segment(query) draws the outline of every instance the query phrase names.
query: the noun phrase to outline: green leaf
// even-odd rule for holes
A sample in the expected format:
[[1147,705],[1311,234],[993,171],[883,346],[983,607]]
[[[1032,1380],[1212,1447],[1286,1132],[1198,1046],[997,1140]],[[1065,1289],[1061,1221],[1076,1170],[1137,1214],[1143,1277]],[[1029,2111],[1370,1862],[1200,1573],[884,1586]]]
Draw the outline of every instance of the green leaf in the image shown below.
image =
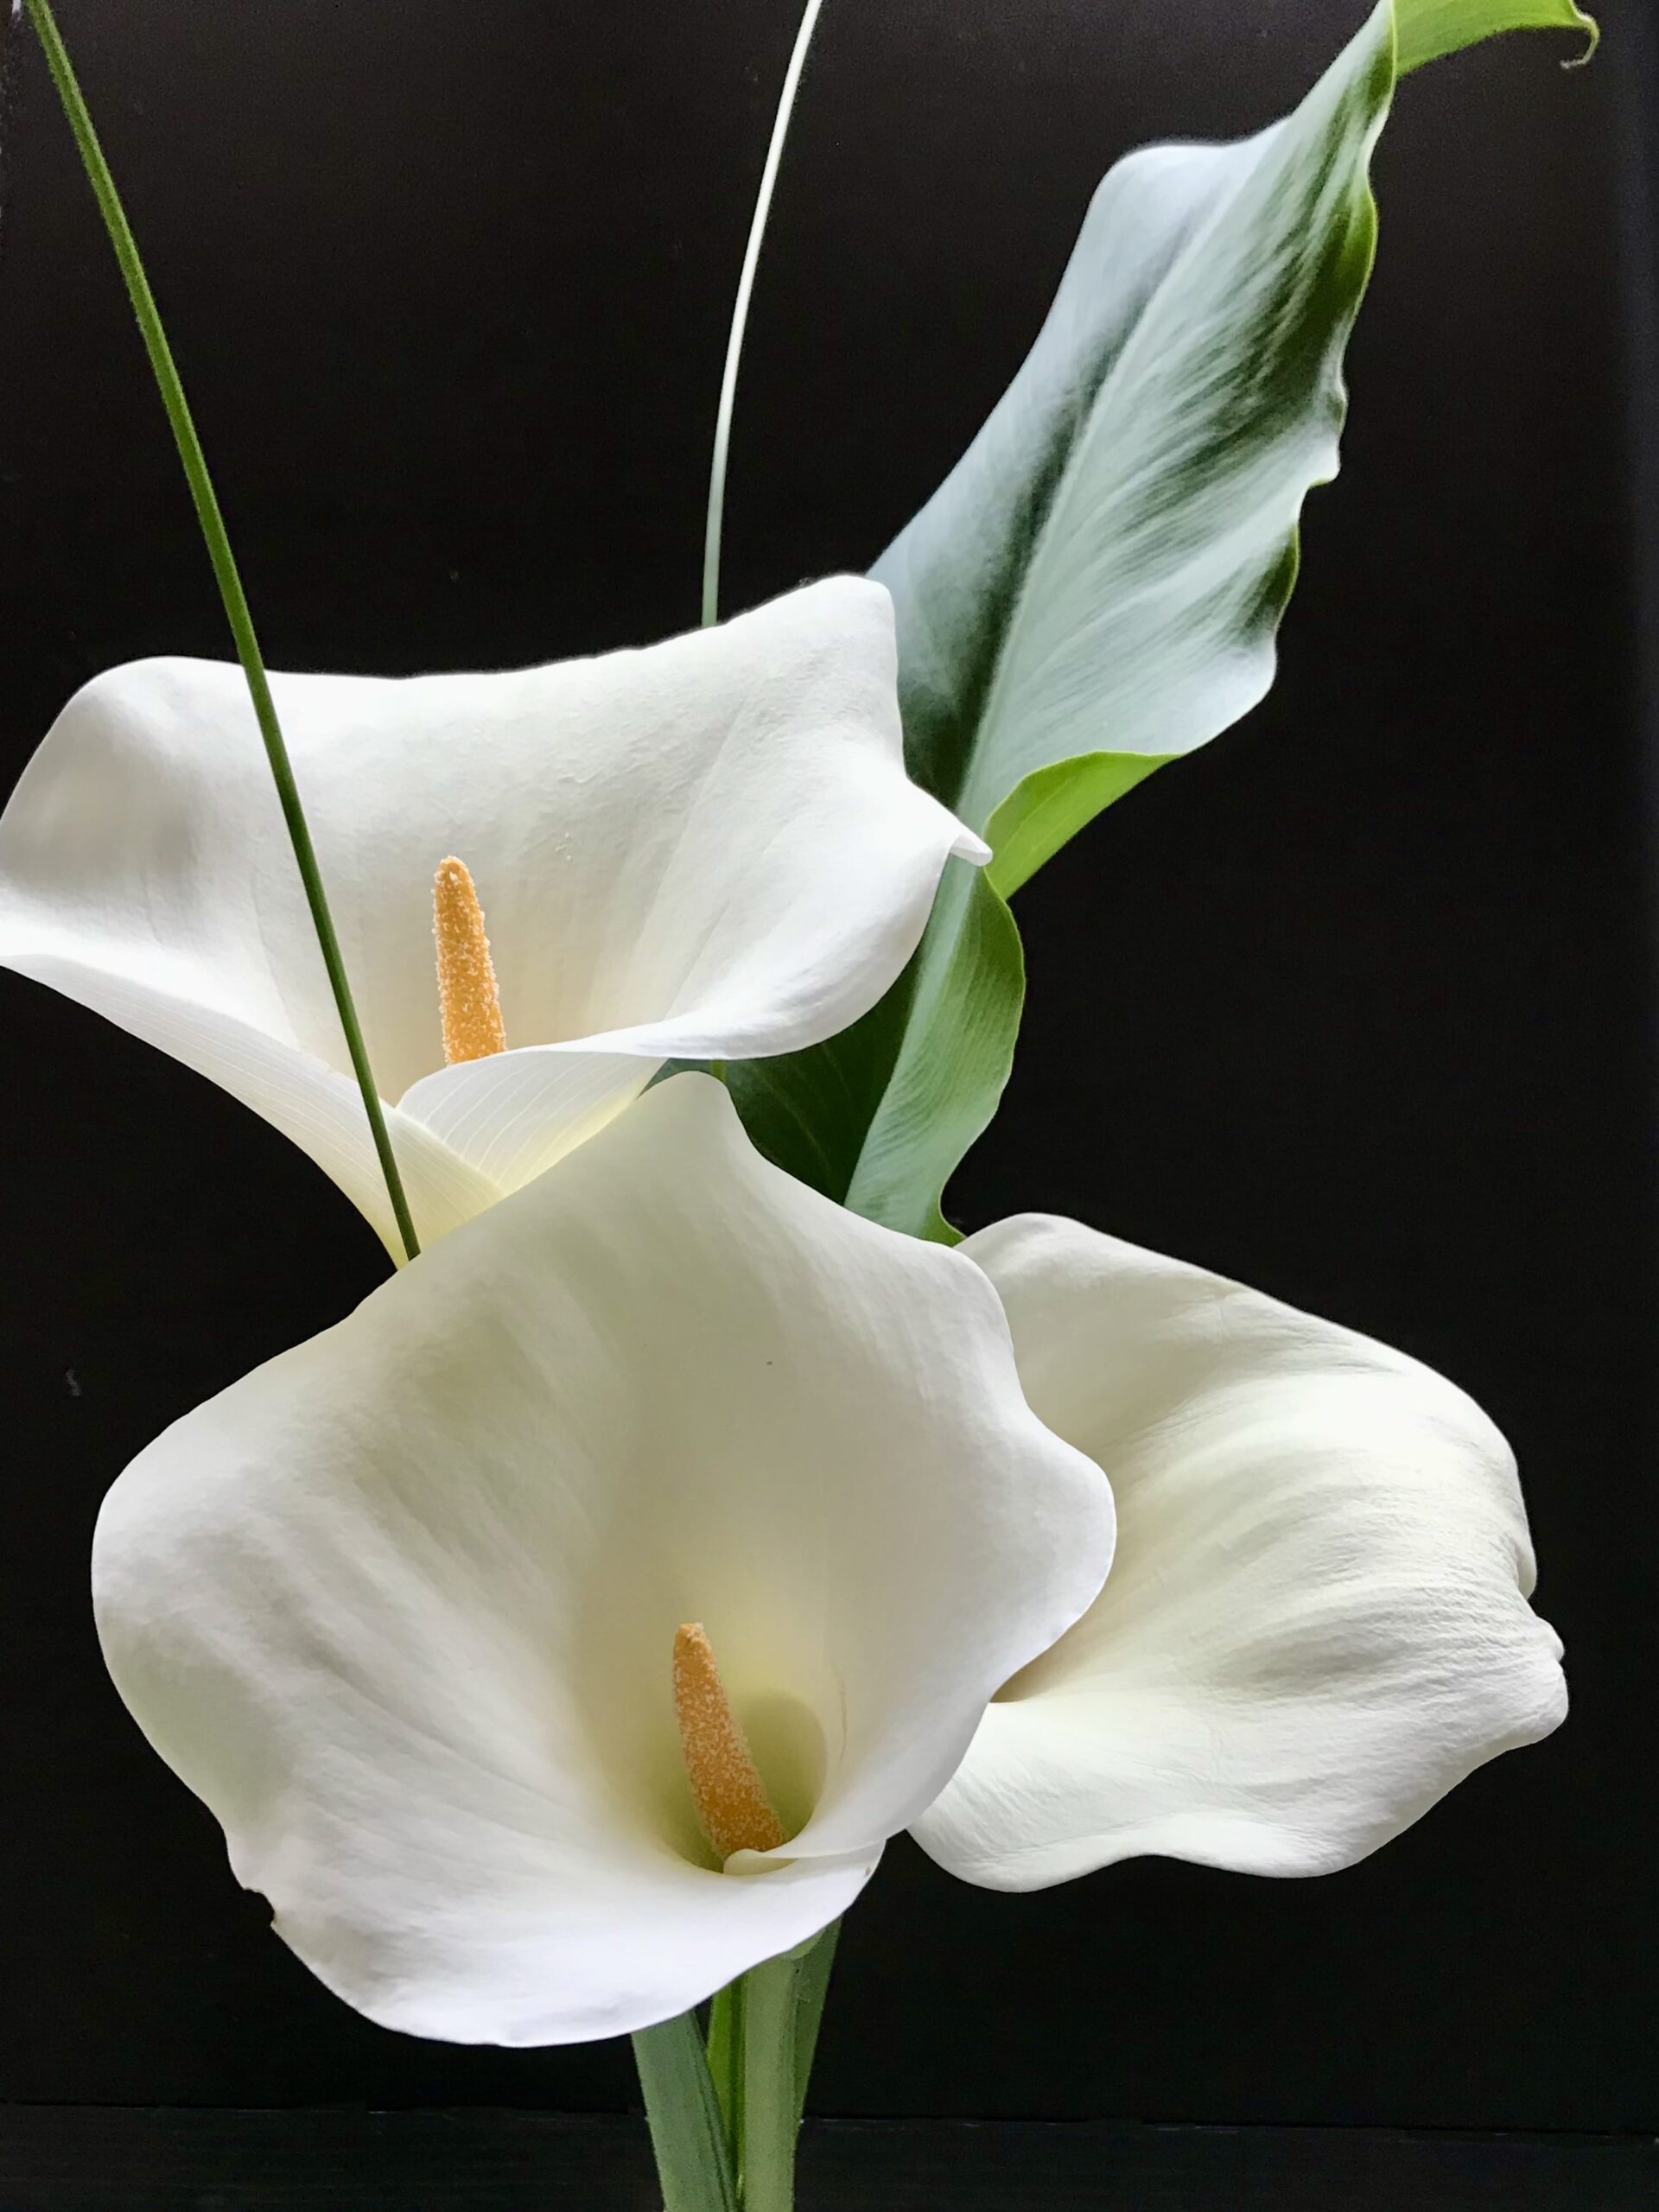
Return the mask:
[[866,1138],[878,1114],[899,1053],[922,955],[918,952],[886,996],[860,1020],[826,1043],[787,1055],[728,1064],[722,1072],[750,1137],[766,1157],[840,1204],[846,1201]]
[[947,1235],[938,1205],[944,1181],[993,1113],[1010,1068],[1023,988],[1017,932],[1003,902],[1082,827],[1154,770],[1229,728],[1263,697],[1274,675],[1276,632],[1297,575],[1299,516],[1308,492],[1336,474],[1345,398],[1341,360],[1372,264],[1376,225],[1368,166],[1395,88],[1396,52],[1414,65],[1497,31],[1530,27],[1591,28],[1570,0],[1385,0],[1291,118],[1238,144],[1151,147],[1120,162],[1096,192],[1044,328],[1007,392],[957,467],[874,567],[895,600],[900,693],[911,772],[992,843],[989,880],[971,892],[952,864],[919,954],[887,1001],[843,1037],[810,1054],[732,1071],[737,1098],[757,1141],[791,1170],[872,1217],[921,1235]]
[[1173,756],[1156,753],[1097,753],[1067,760],[1026,776],[993,814],[988,834],[995,853],[988,876],[1002,896],[1008,899],[1076,831]]
[[[1275,632],[1294,577],[1296,521],[1309,487],[1335,474],[1344,403],[1340,359],[1371,263],[1376,226],[1366,169],[1394,86],[1392,21],[1385,5],[1289,121],[1234,146],[1152,147],[1119,163],[1096,194],[1045,327],[1014,383],[957,467],[874,568],[899,607],[901,701],[918,769],[931,788],[983,833],[1003,808],[1020,830],[1023,880],[1089,817],[1090,802],[1133,785],[1132,765],[1166,760],[1211,740],[1257,703],[1273,680]],[[1121,769],[1116,786],[1095,772],[1106,747]],[[1040,776],[1041,810],[1020,786]]]
[[944,1183],[994,1116],[1012,1065],[1024,994],[1023,952],[1014,917],[986,874],[957,863],[942,889],[918,959],[906,1024],[875,1112],[862,1140],[843,1203],[867,1217],[912,1235],[950,1243],[958,1240],[939,1210]]
[[634,2033],[632,2040],[656,2161],[664,2212],[737,2212],[737,2196],[721,2114],[696,2014],[689,2013]]
[[948,1176],[992,1118],[1011,1065],[1023,998],[1023,959],[1014,918],[983,871],[951,861],[922,944],[897,984],[869,1014],[829,1043],[787,1056],[728,1065],[724,1074],[750,1137],[766,1157],[824,1194],[887,1226],[945,1243],[958,1241],[938,1209]]
[[1524,29],[1557,29],[1574,30],[1586,41],[1578,60],[1588,61],[1600,38],[1598,24],[1571,0],[1397,0],[1397,71],[1402,76],[1430,61],[1497,34]]
[[741,2120],[742,2058],[742,1986],[741,1979],[716,1993],[711,2000],[706,2043],[707,2063],[721,2121],[727,2149],[735,2171]]

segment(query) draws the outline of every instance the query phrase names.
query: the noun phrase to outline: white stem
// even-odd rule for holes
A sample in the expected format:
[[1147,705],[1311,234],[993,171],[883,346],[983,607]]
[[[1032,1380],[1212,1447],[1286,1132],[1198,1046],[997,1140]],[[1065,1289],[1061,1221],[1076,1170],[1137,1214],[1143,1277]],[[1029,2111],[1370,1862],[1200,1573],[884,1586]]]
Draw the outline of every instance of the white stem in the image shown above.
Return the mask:
[[807,0],[783,85],[750,228],[736,296],[724,366],[713,443],[704,547],[702,619],[705,626],[717,621],[723,507],[732,417],[749,307],[772,197],[802,73],[823,0]]

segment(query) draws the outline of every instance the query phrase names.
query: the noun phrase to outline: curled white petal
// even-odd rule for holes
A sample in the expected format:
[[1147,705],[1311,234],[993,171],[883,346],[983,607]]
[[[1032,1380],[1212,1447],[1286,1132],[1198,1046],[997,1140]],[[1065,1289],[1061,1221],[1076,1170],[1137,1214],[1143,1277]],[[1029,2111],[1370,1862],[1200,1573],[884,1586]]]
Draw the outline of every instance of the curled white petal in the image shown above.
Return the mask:
[[1529,1608],[1535,1567],[1512,1454],[1492,1423],[1460,1390],[1408,1357],[1233,1283],[1060,1219],[1027,1217],[999,1224],[964,1244],[1001,1292],[1033,1408],[1109,1472],[1121,1519],[1112,1578],[1086,1617],[994,1702],[960,1773],[915,1831],[930,1853],[967,1879],[1009,1890],[1042,1887],[1137,1854],[1155,1853],[1268,1875],[1313,1874],[1347,1866],[1396,1834],[1483,1761],[1548,1733],[1566,1712],[1558,1638]]
[[[455,1231],[325,1335],[282,1357],[175,1425],[115,1484],[99,1523],[93,1573],[99,1631],[116,1684],[157,1749],[222,1821],[238,1877],[270,1898],[280,1933],[328,1986],[376,2020],[426,2036],[531,2045],[620,2032],[675,2013],[833,1919],[866,1880],[887,1837],[916,1819],[954,1770],[996,1685],[1058,1637],[1095,1596],[1110,1556],[1111,1497],[1096,1465],[1041,1426],[1023,1401],[1000,1301],[971,1261],[864,1224],[768,1166],[750,1147],[720,1085],[686,1075],[665,1084],[539,1179]],[[698,1839],[671,1702],[674,1630],[702,1622],[791,1842],[745,1872],[716,1872]]]
[[[454,1160],[416,1225],[439,1234],[469,1179],[492,1197],[544,1166],[627,1103],[665,1060],[780,1053],[835,1034],[880,998],[917,944],[948,857],[985,858],[984,847],[904,774],[891,603],[881,586],[843,577],[804,588],[730,623],[646,649],[521,671],[398,679],[279,674],[271,679],[381,1092]],[[216,1080],[311,1152],[395,1243],[365,1128],[337,1127],[325,1103],[330,1073],[351,1079],[340,1027],[239,671],[229,664],[164,658],[116,669],[86,686],[62,712],[0,817],[0,963],[52,984]],[[531,1049],[523,1070],[489,1076],[443,1068],[429,903],[434,868],[452,851],[467,861],[486,912],[510,1047]],[[420,1139],[410,1179],[425,1183]]]

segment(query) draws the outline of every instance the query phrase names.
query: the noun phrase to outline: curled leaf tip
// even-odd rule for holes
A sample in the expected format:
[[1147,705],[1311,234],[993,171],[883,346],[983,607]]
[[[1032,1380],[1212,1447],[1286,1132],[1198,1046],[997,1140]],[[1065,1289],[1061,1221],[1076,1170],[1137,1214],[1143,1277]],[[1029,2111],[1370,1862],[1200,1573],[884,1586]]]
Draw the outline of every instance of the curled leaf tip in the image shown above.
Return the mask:
[[1577,27],[1583,32],[1586,42],[1581,51],[1563,62],[1562,67],[1567,69],[1577,69],[1586,66],[1592,60],[1599,48],[1601,35],[1599,20],[1580,10],[1575,10]]

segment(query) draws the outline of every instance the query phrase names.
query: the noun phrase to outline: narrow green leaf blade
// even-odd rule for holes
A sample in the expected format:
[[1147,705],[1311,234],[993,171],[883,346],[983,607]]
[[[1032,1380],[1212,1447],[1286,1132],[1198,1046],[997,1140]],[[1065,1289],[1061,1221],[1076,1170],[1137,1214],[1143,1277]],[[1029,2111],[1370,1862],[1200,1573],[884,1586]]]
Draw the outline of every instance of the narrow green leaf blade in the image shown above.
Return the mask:
[[958,1239],[939,1210],[944,1184],[993,1117],[1011,1070],[1024,995],[1024,955],[1013,915],[984,873],[956,868],[944,885],[921,950],[908,1015],[892,1070],[858,1156],[844,1203],[867,1217],[916,1236],[951,1243]]
[[721,2118],[696,2017],[689,2013],[633,2034],[632,2040],[666,2212],[738,2212],[737,2195],[727,2149]]
[[726,2145],[735,2171],[740,2126],[742,2047],[741,1979],[717,1993],[711,2000],[706,2044],[706,2059],[721,2120]]
[[922,944],[899,982],[868,1015],[830,1042],[795,1054],[729,1065],[725,1077],[750,1137],[767,1158],[823,1193],[890,1226],[938,1241],[956,1241],[937,1204],[949,1175],[993,1116],[1011,1067],[1023,1000],[1023,957],[1014,916],[982,871],[950,863]]
[[918,950],[902,976],[876,1007],[847,1030],[824,1044],[773,1058],[728,1064],[724,1077],[753,1142],[774,1164],[838,1203],[845,1203],[869,1128],[878,1114],[899,1051],[923,953]]

